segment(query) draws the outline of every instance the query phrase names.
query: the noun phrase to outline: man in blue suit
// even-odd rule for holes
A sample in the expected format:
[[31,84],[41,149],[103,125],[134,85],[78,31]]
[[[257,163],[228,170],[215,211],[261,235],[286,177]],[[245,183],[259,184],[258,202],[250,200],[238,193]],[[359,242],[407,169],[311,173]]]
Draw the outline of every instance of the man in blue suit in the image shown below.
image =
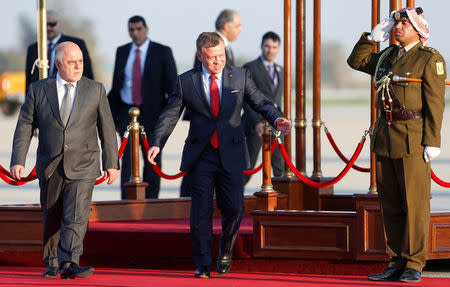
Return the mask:
[[277,108],[257,89],[248,71],[242,68],[226,65],[225,46],[221,37],[215,32],[203,32],[197,39],[197,56],[202,64],[179,76],[174,94],[170,97],[167,105],[160,115],[151,138],[151,147],[148,153],[148,159],[151,164],[155,164],[155,159],[174,128],[185,106],[191,112],[190,127],[183,151],[180,170],[187,172],[191,179],[189,182],[192,200],[190,220],[192,250],[194,263],[197,268],[195,272],[195,278],[209,278],[211,265],[213,197],[215,189],[217,204],[222,214],[222,230],[219,253],[217,260],[217,270],[219,274],[225,274],[230,270],[232,261],[232,249],[240,224],[244,207],[243,196],[243,172],[247,165],[244,129],[241,124],[241,113],[243,102],[247,103],[257,112],[267,119],[271,125],[287,134],[291,127],[290,122],[284,118]]

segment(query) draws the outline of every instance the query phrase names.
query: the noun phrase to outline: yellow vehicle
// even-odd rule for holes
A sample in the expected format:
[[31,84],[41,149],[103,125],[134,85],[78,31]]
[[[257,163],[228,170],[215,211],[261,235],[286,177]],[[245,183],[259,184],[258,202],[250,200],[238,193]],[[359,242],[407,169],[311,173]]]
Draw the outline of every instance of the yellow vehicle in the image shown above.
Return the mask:
[[20,107],[23,103],[25,98],[25,73],[17,71],[9,71],[0,74],[0,108],[3,113],[8,116],[13,115]]

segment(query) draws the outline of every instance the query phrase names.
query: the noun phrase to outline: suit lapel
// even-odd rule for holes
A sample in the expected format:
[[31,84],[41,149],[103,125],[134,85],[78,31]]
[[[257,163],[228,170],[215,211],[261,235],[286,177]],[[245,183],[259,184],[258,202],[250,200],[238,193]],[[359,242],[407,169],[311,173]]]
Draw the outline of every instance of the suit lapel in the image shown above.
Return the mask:
[[232,84],[232,76],[231,67],[228,65],[226,65],[222,73],[222,96],[220,104],[219,115],[217,116],[222,117],[227,109],[228,111],[228,106],[233,102],[232,99],[231,90]]
[[153,61],[151,61],[151,58],[153,53],[150,53],[154,45],[153,42],[150,41],[147,51],[146,57],[144,65],[144,72],[142,76],[143,77],[145,77],[145,75],[150,75],[151,65]]
[[214,116],[211,110],[211,108],[206,98],[206,97],[203,86],[202,73],[202,67],[200,64],[199,68],[196,69],[194,73],[192,73],[192,79],[195,91],[196,91],[196,96],[201,99],[199,100],[202,102],[203,106],[210,118],[214,118]]
[[77,85],[75,97],[73,102],[72,109],[67,125],[68,126],[72,123],[76,122],[80,116],[80,110],[83,107],[86,96],[86,87],[84,78],[82,77],[77,83]]
[[[261,82],[265,85],[265,89],[264,90],[273,92],[271,84],[272,80],[270,77],[269,73],[262,60],[260,59],[262,58],[258,58],[257,64],[258,62],[260,72],[265,79]],[[276,67],[274,64],[275,71],[276,73]]]
[[61,120],[60,115],[58,99],[56,83],[56,79],[50,78],[47,82],[47,87],[44,91],[48,100],[50,104],[50,107],[57,122],[63,127],[65,127],[64,126]]
[[120,89],[123,85],[125,74],[125,68],[131,49],[132,44],[130,42],[128,45],[123,48],[122,53],[119,57],[118,67],[118,71],[120,71],[121,75],[119,78],[121,82],[120,85]]

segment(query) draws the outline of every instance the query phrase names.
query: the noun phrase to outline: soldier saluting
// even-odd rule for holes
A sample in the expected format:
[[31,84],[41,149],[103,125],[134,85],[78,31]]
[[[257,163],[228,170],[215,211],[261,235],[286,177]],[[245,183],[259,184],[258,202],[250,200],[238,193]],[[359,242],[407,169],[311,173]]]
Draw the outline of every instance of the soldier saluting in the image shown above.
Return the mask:
[[[421,8],[406,8],[393,12],[369,33],[363,33],[353,50],[347,61],[352,68],[373,75],[377,86],[377,102],[379,115],[374,128],[370,149],[376,154],[376,163],[377,185],[385,232],[386,248],[390,261],[388,267],[381,273],[368,275],[369,280],[380,281],[389,280],[407,282],[417,282],[421,280],[421,272],[426,260],[428,241],[430,210],[430,161],[440,155],[441,125],[443,117],[446,71],[444,58],[435,49],[428,47],[429,29]],[[399,45],[392,45],[378,53],[371,52],[377,43],[388,40],[392,28]],[[393,82],[394,77],[420,78],[422,82]]]

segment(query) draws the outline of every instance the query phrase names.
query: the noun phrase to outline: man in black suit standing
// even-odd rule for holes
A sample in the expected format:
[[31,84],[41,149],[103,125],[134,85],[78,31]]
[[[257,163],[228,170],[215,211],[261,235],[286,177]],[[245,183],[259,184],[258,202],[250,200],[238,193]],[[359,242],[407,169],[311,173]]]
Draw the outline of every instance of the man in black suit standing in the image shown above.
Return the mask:
[[[55,77],[57,70],[55,66],[55,48],[60,43],[68,41],[75,43],[79,46],[83,54],[84,69],[83,76],[93,80],[93,74],[91,62],[87,48],[85,43],[82,39],[62,34],[61,29],[62,25],[57,12],[53,10],[47,10],[47,35],[48,43],[47,41],[49,68],[48,73],[49,77]],[[38,57],[38,52],[37,41],[28,47],[26,58],[26,93],[27,95],[30,84],[39,80],[39,73],[38,68],[35,68],[33,74],[31,74],[35,62]]]
[[[80,48],[74,42],[63,42],[56,47],[55,64],[58,72],[55,78],[48,78],[32,83],[20,112],[14,136],[11,164],[11,173],[16,180],[20,180],[23,175],[26,158],[34,128],[40,128],[36,165],[36,175],[39,181],[41,204],[43,211],[43,259],[47,268],[43,275],[45,277],[56,277],[61,269],[61,279],[90,276],[95,270],[91,267],[79,267],[79,260],[83,250],[83,241],[88,225],[92,194],[96,178],[100,176],[100,152],[102,156],[102,167],[109,178],[108,184],[112,184],[118,176],[118,159],[117,140],[105,89],[101,83],[82,77],[83,69],[83,56]],[[101,143],[101,152],[99,146],[99,138]]]
[[[128,113],[130,107],[138,107],[142,113],[138,121],[145,127],[146,134],[151,134],[160,113],[167,103],[168,94],[172,92],[175,86],[177,75],[176,65],[170,48],[150,40],[147,36],[149,30],[143,17],[139,16],[132,16],[128,22],[128,29],[132,42],[117,48],[112,87],[108,95],[110,105],[117,131],[122,136],[131,120]],[[160,186],[160,178],[153,170],[149,163],[145,159],[143,176],[143,180],[149,184],[146,190],[146,198],[158,198]],[[131,149],[128,144],[123,153],[121,175],[121,184],[122,200],[127,198],[126,190],[123,185],[130,181],[131,169]],[[161,167],[161,155],[156,160]]]
[[148,154],[148,159],[151,164],[155,164],[155,158],[159,153],[175,126],[184,107],[188,109],[191,115],[189,132],[184,147],[180,170],[185,171],[190,177],[192,203],[190,216],[191,242],[194,263],[197,268],[195,272],[195,278],[209,278],[211,261],[213,197],[215,191],[217,204],[222,214],[222,230],[219,253],[217,260],[217,270],[219,274],[225,274],[230,270],[232,261],[232,248],[239,228],[244,206],[243,197],[243,172],[247,165],[245,154],[246,152],[244,131],[241,125],[241,111],[243,102],[247,102],[252,108],[266,118],[271,124],[285,134],[289,132],[291,125],[278,110],[256,87],[248,71],[239,67],[226,65],[225,46],[221,37],[215,32],[204,32],[197,38],[197,56],[203,64],[179,76],[175,91],[159,118],[151,137],[151,147]]
[[[280,49],[280,38],[275,32],[268,32],[263,35],[261,46],[262,53],[258,58],[244,65],[244,66],[250,73],[258,89],[260,89],[266,97],[272,101],[281,112],[282,100],[284,93],[284,68],[274,62],[274,60]],[[250,168],[254,168],[259,153],[261,149],[262,142],[261,138],[263,131],[263,122],[260,117],[248,104],[244,104],[244,113],[242,119],[243,124],[245,128],[246,141],[250,159]],[[284,161],[278,148],[276,149],[271,159],[273,173],[275,177],[281,176],[284,170]],[[244,178],[245,183],[249,182],[250,176]]]

